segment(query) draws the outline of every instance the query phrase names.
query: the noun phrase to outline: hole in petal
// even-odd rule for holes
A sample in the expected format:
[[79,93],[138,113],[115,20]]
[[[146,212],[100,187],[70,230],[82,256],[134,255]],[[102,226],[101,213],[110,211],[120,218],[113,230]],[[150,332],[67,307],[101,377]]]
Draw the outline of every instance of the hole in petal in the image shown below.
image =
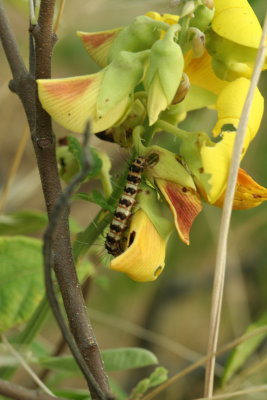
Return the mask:
[[236,129],[234,125],[232,124],[224,124],[221,129],[221,132],[225,132],[226,131],[231,132],[236,131]]
[[129,238],[129,242],[128,247],[130,247],[134,241],[136,233],[135,231],[132,231]]
[[154,276],[157,277],[160,275],[163,269],[162,266],[158,266],[156,270],[154,272]]

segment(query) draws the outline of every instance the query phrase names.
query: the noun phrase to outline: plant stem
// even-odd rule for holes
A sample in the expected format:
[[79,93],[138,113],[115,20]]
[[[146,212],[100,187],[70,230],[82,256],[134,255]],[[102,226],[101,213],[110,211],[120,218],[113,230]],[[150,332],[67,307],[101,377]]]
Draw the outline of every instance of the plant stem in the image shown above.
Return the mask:
[[[5,52],[13,75],[13,80],[10,85],[12,91],[18,94],[23,104],[30,128],[45,199],[49,220],[57,199],[61,193],[61,187],[57,167],[54,136],[51,124],[51,118],[42,107],[39,101],[35,83],[33,77],[27,71],[17,47],[13,33],[0,0],[0,34]],[[72,333],[88,368],[93,374],[105,396],[109,398],[110,390],[108,380],[104,370],[98,346],[93,333],[80,287],[73,259],[68,221],[69,207],[64,206],[55,234],[53,245],[54,261],[54,268]],[[35,39],[36,73],[36,79],[49,79],[51,75],[51,61],[52,49],[56,39],[52,32],[52,28],[55,0],[41,0],[38,22],[39,24],[30,28]],[[97,398],[93,392],[91,398]]]
[[18,168],[28,139],[29,131],[28,125],[26,125],[23,132],[18,145],[15,156],[14,156],[10,170],[3,189],[0,201],[0,215],[4,212],[10,188],[12,184],[13,179],[16,174]]
[[30,390],[18,385],[0,379],[0,392],[2,395],[12,399],[19,400],[56,400],[54,399],[61,400],[65,400],[62,398],[56,397],[41,393],[41,392],[34,390]]
[[253,99],[254,92],[258,82],[265,58],[266,50],[266,46],[264,46],[265,39],[267,35],[267,11],[266,13],[262,36],[248,93],[242,112],[236,135],[230,166],[221,222],[219,234],[215,268],[211,310],[208,347],[208,353],[213,355],[207,363],[205,381],[204,397],[212,397],[213,390],[214,368],[216,359],[215,354],[217,348],[223,293],[227,253],[227,244],[234,196],[240,160],[249,117]]
[[189,140],[190,136],[190,132],[183,130],[167,122],[162,120],[158,120],[156,124],[157,128],[159,128],[171,134],[182,141],[187,140]]

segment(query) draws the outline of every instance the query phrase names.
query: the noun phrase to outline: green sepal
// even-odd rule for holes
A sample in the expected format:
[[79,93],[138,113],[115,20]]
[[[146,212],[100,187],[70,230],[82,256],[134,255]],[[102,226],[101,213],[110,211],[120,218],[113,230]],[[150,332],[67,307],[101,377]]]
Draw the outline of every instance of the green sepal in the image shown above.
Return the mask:
[[204,32],[207,28],[211,22],[213,18],[215,10],[215,7],[211,9],[203,5],[199,5],[194,12],[194,17],[190,20],[190,24],[188,24],[192,27],[195,27]]
[[150,62],[147,75],[147,86],[149,91],[149,87],[153,82],[154,78],[158,75],[162,91],[164,92],[168,104],[170,104],[176,92],[182,77],[184,65],[184,60],[182,51],[179,45],[175,41],[175,36],[180,28],[177,24],[171,26],[162,40],[159,40],[152,46],[151,51]]
[[173,153],[159,146],[154,145],[154,146],[149,147],[147,153],[145,153],[145,157],[149,160],[153,155],[159,159],[150,165],[148,164],[145,170],[145,174],[152,183],[154,182],[154,179],[158,178],[178,183],[180,185],[190,188],[195,189],[195,185],[193,180],[190,174],[183,164],[181,164],[181,160]]
[[142,191],[138,194],[137,199],[138,207],[142,209],[147,215],[163,239],[167,240],[170,234],[174,228],[173,222],[169,221],[166,215],[167,209],[161,201],[160,203],[156,190],[146,184],[142,183],[140,187]]
[[126,51],[120,52],[116,58],[111,63],[108,67],[106,67],[97,102],[97,113],[98,117],[102,117],[109,111],[112,109],[125,98],[129,98],[129,106],[133,99],[134,90],[143,77],[145,66],[149,56],[150,50],[146,50],[139,53],[133,53]]
[[150,49],[154,42],[160,38],[161,30],[168,30],[168,24],[161,21],[157,21],[147,16],[138,16],[131,24],[123,29],[118,35],[114,41],[108,55],[109,63],[113,60],[119,55],[121,51],[138,52],[148,49]]

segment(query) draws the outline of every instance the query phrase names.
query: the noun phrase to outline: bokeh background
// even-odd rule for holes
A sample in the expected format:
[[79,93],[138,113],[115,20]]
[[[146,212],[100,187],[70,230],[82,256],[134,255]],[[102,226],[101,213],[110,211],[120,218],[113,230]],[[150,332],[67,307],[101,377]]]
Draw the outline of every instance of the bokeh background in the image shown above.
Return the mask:
[[[165,270],[161,277],[154,283],[137,283],[118,273],[108,270],[108,258],[103,248],[103,240],[101,236],[95,245],[92,258],[97,270],[96,277],[90,284],[88,305],[96,336],[102,349],[130,346],[140,346],[152,350],[159,359],[159,364],[167,368],[170,377],[205,353],[207,344],[212,284],[217,241],[221,210],[204,204],[203,211],[194,222],[191,232],[191,243],[189,247],[183,244],[174,232],[169,242]],[[219,341],[221,346],[243,333],[251,322],[256,320],[266,311],[267,299],[267,203],[251,210],[233,212],[230,236],[226,282]],[[99,68],[89,58],[76,34],[76,30],[89,31],[98,31],[126,25],[135,17],[151,10],[174,13],[169,1],[133,0],[68,0],[61,21],[53,58],[53,77],[65,77],[96,72]],[[0,60],[0,190],[4,185],[21,136],[25,128],[26,120],[19,99],[9,91],[8,85],[11,75],[1,47]],[[19,168],[10,188],[7,202],[2,214],[22,209],[45,210],[38,173],[31,141],[29,136]],[[241,166],[260,184],[267,187],[267,113],[265,112],[259,132],[251,145]],[[6,0],[4,2],[20,48],[26,63],[28,56],[28,13],[26,0]],[[200,368],[176,383],[157,397],[158,399],[185,400],[202,396],[203,390],[204,369]],[[108,152],[112,161],[112,173],[116,177],[129,154],[117,146],[92,138],[92,145]],[[183,125],[184,129],[210,131],[216,116],[210,112],[201,110],[191,113]],[[78,221],[82,227],[86,227],[98,211],[97,207],[77,200],[72,206],[72,217]],[[127,392],[142,378],[152,371],[143,369],[126,373],[114,373],[110,376],[119,382]],[[51,317],[39,336],[53,351],[60,339],[59,331]],[[267,370],[263,368],[248,377],[245,385],[267,383]],[[266,0],[256,0],[250,2],[261,23],[264,17]],[[246,367],[266,357],[267,343],[263,342],[257,354],[250,358]],[[267,72],[262,74],[259,87],[263,95],[267,96]],[[58,139],[70,133],[55,123],[54,129]],[[224,354],[216,361],[223,366],[229,354]],[[26,376],[18,374],[15,379],[22,383],[26,381]],[[82,189],[88,191],[98,186],[93,182]],[[243,398],[266,399],[266,394]],[[81,386],[82,382],[69,380],[67,384]],[[219,365],[216,373],[221,374],[222,370]]]

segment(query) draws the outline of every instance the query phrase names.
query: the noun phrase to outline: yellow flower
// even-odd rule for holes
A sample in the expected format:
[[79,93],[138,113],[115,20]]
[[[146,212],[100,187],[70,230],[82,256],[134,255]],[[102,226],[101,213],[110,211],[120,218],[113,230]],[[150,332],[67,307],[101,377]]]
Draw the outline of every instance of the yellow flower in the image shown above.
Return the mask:
[[[221,133],[222,139],[212,147],[204,145],[200,150],[203,166],[203,171],[211,176],[210,181],[211,189],[207,194],[207,199],[211,204],[215,203],[225,190],[229,169],[230,162],[237,128],[250,82],[244,78],[240,78],[228,84],[222,91],[218,97],[216,108],[218,112],[218,120],[213,130],[214,135],[218,136],[225,125],[226,130]],[[257,133],[263,113],[263,98],[258,89],[256,89],[253,100],[252,108],[250,114],[248,124],[242,155],[242,159],[250,143]],[[230,124],[235,129],[231,131],[227,129]]]
[[93,133],[102,131],[116,124],[127,112],[131,104],[129,97],[124,98],[110,111],[100,118],[97,113],[97,101],[100,91],[100,89],[104,74],[104,70],[95,74],[63,79],[41,80],[37,80],[39,98],[43,107],[53,118],[56,121],[67,129],[71,130],[78,133],[83,133],[87,122],[91,120],[91,128]]
[[[255,207],[261,204],[262,202],[267,200],[267,189],[260,185],[256,182],[243,170],[239,168],[238,176],[233,204],[233,209],[247,209]],[[221,197],[213,204],[222,208],[224,200],[225,193],[222,193]]]
[[[232,80],[242,76],[247,78],[251,77],[256,56],[257,48],[258,48],[262,32],[261,27],[252,9],[246,0],[214,0],[215,8],[215,13],[212,22],[212,29],[206,35],[206,46],[213,59],[212,63],[217,76],[223,79]],[[264,69],[267,69],[267,62],[265,62]]]
[[59,123],[68,129],[83,134],[87,120],[91,120],[92,126],[92,133],[96,133],[117,125],[125,118],[133,102],[133,94],[135,86],[139,83],[143,76],[144,72],[144,66],[148,57],[148,51],[136,53],[132,53],[124,51],[105,68],[98,73],[84,76],[63,79],[41,80],[37,80],[39,98],[44,109]]
[[110,266],[112,270],[123,272],[132,279],[139,282],[154,281],[163,271],[165,264],[166,241],[160,235],[144,211],[140,209],[133,216],[130,226],[126,250],[120,255],[112,260]]

